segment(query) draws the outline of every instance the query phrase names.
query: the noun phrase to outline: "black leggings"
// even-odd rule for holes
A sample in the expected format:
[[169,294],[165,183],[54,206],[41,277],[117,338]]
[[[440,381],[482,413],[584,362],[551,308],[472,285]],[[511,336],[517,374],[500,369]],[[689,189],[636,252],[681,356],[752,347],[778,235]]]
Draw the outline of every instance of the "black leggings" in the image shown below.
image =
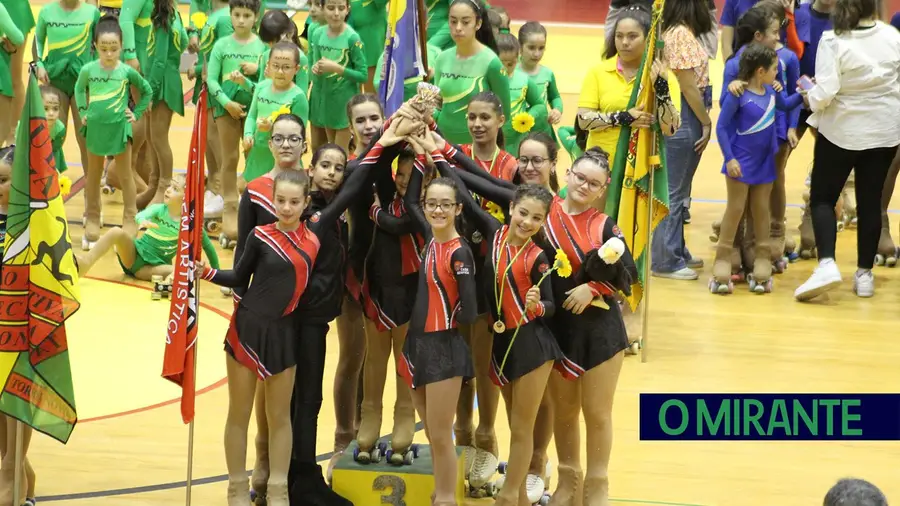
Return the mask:
[[323,382],[326,348],[326,338],[329,328],[328,323],[306,323],[300,325],[296,355],[297,363],[294,390],[292,398],[292,420],[293,444],[291,466],[294,476],[302,468],[308,468],[316,465],[317,421],[323,398]]
[[857,235],[858,267],[862,269],[872,269],[881,230],[881,199],[887,173],[898,147],[876,148],[859,151],[846,150],[833,144],[820,132],[816,138],[810,189],[810,204],[815,237],[819,259],[835,258],[836,229],[835,206],[852,169],[856,169],[855,189],[858,221]]

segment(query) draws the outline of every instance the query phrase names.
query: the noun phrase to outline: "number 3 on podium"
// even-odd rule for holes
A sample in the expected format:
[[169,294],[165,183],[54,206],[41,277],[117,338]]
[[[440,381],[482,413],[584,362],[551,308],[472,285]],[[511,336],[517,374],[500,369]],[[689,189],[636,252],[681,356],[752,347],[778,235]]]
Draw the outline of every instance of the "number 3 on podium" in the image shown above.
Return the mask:
[[406,506],[404,499],[406,492],[406,485],[403,479],[399,477],[390,475],[383,475],[377,477],[373,482],[373,490],[380,491],[390,488],[392,492],[388,495],[381,496],[381,504],[386,504],[394,506]]

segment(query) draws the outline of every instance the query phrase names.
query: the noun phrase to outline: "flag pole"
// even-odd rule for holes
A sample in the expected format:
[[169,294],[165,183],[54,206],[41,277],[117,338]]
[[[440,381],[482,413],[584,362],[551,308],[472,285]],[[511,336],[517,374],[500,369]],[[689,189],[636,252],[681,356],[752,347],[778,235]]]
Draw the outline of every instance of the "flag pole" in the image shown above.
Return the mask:
[[426,77],[429,72],[429,65],[427,49],[427,10],[425,6],[424,0],[416,0],[417,4],[418,26],[418,38],[424,71],[426,75],[422,78]]
[[[192,482],[192,470],[194,447],[194,437],[195,419],[192,418],[189,425],[188,451],[186,485],[186,506],[191,506]],[[197,364],[197,358],[196,353],[197,341],[194,344],[194,378],[196,378]],[[199,289],[197,291],[198,306],[199,308]],[[199,310],[197,316],[199,320]]]
[[14,470],[15,474],[14,483],[13,497],[14,505],[19,499],[22,486],[21,479],[24,456],[24,426],[22,422],[18,420],[16,421],[15,452],[15,461]]

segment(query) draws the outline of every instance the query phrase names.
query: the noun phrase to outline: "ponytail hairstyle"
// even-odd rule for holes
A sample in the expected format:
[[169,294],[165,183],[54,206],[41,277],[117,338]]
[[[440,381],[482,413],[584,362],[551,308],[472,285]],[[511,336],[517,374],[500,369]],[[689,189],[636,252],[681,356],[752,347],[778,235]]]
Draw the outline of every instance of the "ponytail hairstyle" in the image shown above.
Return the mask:
[[268,10],[262,17],[260,23],[258,33],[260,40],[267,44],[276,44],[282,40],[283,35],[287,33],[293,23],[284,11],[278,10]]
[[622,20],[631,19],[635,21],[641,27],[645,40],[649,32],[651,24],[651,13],[645,6],[638,4],[634,4],[627,7],[622,10],[611,31],[606,38],[606,50],[603,58],[609,59],[617,55],[617,49],[615,43],[615,35],[618,25]]
[[506,33],[501,33],[497,39],[498,55],[503,52],[515,52],[517,55],[520,54],[521,49],[519,40],[513,35]]
[[518,35],[519,44],[523,46],[528,42],[529,37],[535,34],[540,34],[547,38],[547,30],[540,22],[534,21],[528,21],[519,28]]
[[[772,9],[764,2],[759,2],[738,18],[735,28],[734,48],[739,49],[753,42],[755,38],[756,33],[765,33],[768,29],[770,23],[775,19]],[[736,50],[728,59],[732,58],[737,54]]]
[[[544,145],[547,152],[549,162],[555,165],[558,160],[558,153],[559,149],[557,144],[546,132],[532,131],[525,135],[522,139],[519,145],[521,151],[521,145],[528,141],[536,142]],[[559,185],[555,168],[550,171],[549,178],[549,184],[551,189],[557,194],[559,190]],[[520,177],[517,170],[515,178]]]
[[874,17],[878,14],[876,0],[836,0],[835,4],[832,11],[831,17],[835,34],[841,35],[854,29],[858,26],[861,20]]
[[154,0],[154,4],[151,16],[152,24],[155,29],[162,29],[166,31],[170,31],[170,25],[175,13],[176,8],[173,0]]
[[759,43],[751,43],[743,52],[740,58],[739,67],[738,79],[748,82],[759,68],[769,69],[777,61],[777,55],[776,51]]
[[496,41],[493,32],[487,10],[482,0],[452,0],[450,4],[450,8],[458,4],[463,4],[472,9],[475,14],[476,20],[481,22],[481,27],[476,31],[475,38],[485,46],[492,50],[495,54],[499,54]]
[[96,43],[102,35],[111,34],[116,35],[121,43],[123,39],[122,31],[117,17],[112,15],[104,15],[97,23],[94,32],[94,43]]
[[[490,104],[493,108],[495,114],[499,117],[503,115],[503,109],[502,104],[497,96],[492,92],[488,91],[484,91],[477,94],[472,97],[469,104],[476,102],[480,102]],[[498,129],[497,138],[497,146],[501,149],[503,149],[505,145],[505,140],[503,130],[503,124],[501,123]]]

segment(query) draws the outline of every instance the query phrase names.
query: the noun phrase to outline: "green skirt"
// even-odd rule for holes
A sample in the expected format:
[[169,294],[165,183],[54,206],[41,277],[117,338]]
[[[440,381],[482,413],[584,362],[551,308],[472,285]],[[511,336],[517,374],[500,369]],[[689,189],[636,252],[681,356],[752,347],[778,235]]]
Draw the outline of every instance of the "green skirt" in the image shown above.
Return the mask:
[[[248,91],[231,81],[226,81],[222,83],[222,90],[229,99],[245,106],[248,112],[252,101],[252,92]],[[210,104],[213,111],[213,118],[218,118],[229,114],[225,108],[216,100],[210,96]]]
[[11,62],[10,64],[11,57],[9,53],[0,49],[0,95],[11,97],[14,96],[12,79],[11,74]]
[[[165,103],[171,111],[181,116],[184,116],[184,93],[180,74],[177,69],[173,69],[167,72],[159,89],[154,95],[152,102],[154,107],[159,103]],[[194,92],[199,94],[199,89]]]
[[[310,94],[310,124],[317,127],[338,130],[349,128],[349,121],[346,111],[346,105],[356,94],[360,93],[360,86],[354,82],[346,79],[338,83],[330,83],[325,87],[319,87],[320,83],[326,82],[326,78],[319,78]],[[335,79],[328,79],[328,81],[335,81]]]
[[44,62],[44,66],[50,80],[52,86],[69,97],[73,97],[75,86],[81,68],[74,65],[69,61],[63,59],[50,63]]
[[244,181],[249,182],[271,171],[276,163],[269,147],[270,133],[257,131],[254,137],[254,142],[253,146],[247,155],[243,175]]
[[30,5],[27,0],[0,0],[8,12],[12,21],[27,38],[28,34],[36,25],[34,16]]
[[98,156],[115,156],[123,153],[131,141],[133,136],[131,123],[124,119],[117,122],[111,123],[102,123],[92,128],[85,124],[81,129],[81,133],[86,138],[86,146],[88,153]]
[[[136,277],[136,273],[142,268],[147,265],[148,265],[141,256],[140,251],[136,249],[135,259],[133,263],[130,267],[125,265],[120,257],[117,253],[117,259],[122,269],[123,273],[131,277]],[[135,241],[136,247],[137,245],[137,241]]]
[[387,24],[369,24],[355,28],[363,43],[364,50],[366,61],[368,67],[375,67],[384,50]]

